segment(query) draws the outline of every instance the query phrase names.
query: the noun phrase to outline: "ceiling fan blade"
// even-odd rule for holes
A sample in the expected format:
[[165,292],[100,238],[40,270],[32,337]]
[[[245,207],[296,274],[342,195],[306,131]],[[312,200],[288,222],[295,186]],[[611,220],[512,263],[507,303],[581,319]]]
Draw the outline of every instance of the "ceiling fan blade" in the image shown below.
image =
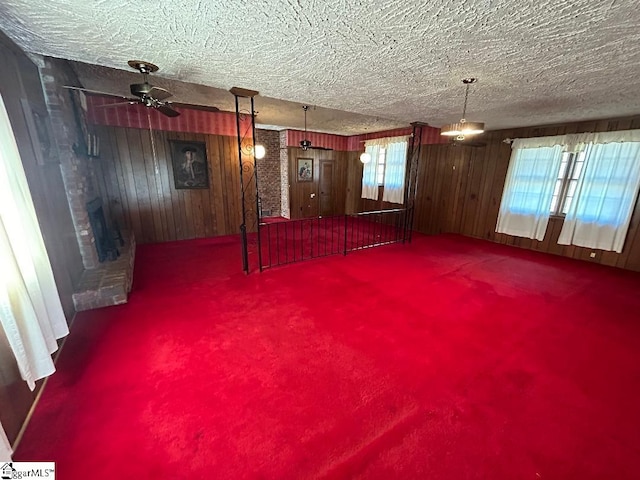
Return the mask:
[[167,90],[159,87],[153,86],[152,87],[147,94],[149,96],[157,100],[161,101],[172,96],[172,93],[171,93]]
[[107,96],[120,98],[129,100],[127,99],[129,98],[121,95],[119,95],[105,92],[87,89],[86,89],[82,87],[70,86],[66,85],[62,88],[73,90],[76,90],[91,94]]
[[166,105],[160,105],[156,107],[158,111],[159,111],[163,114],[169,117],[176,117],[180,115],[180,113]]
[[184,108],[189,109],[206,111],[211,112],[219,112],[220,110],[218,107],[205,105],[190,104],[186,103],[176,102],[166,102],[171,104],[171,106],[179,108]]
[[108,108],[121,106],[126,105],[131,105],[135,104],[140,103],[137,99],[131,99],[128,101],[111,103],[99,105],[95,105],[94,108]]

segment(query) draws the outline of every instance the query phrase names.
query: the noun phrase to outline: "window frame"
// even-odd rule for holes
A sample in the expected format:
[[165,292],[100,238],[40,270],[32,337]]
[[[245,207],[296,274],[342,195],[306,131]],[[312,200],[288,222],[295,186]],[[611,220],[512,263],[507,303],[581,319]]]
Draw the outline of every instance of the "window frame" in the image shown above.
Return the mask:
[[[384,181],[386,169],[386,147],[380,147],[377,160],[376,158],[376,180],[378,187],[384,187]],[[382,172],[380,170],[382,166]]]
[[[562,179],[558,176],[556,181],[561,179],[561,187],[557,197],[558,199],[555,210],[553,207],[553,196],[552,199],[552,203],[549,207],[550,217],[565,218],[567,213],[564,211],[567,203],[568,197],[567,195],[572,181],[578,182],[584,171],[585,151],[580,151],[578,152],[564,152],[563,156],[567,155],[567,164]],[[578,178],[574,178],[574,174],[578,164],[582,163],[582,169]],[[574,196],[571,197],[572,199],[576,196],[574,191]]]

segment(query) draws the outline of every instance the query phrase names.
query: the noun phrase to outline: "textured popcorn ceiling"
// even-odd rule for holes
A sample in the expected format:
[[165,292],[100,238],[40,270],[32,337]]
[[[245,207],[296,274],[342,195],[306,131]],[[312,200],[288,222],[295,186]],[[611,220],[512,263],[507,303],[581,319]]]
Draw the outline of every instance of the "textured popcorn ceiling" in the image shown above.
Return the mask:
[[[177,101],[213,104],[229,110],[229,94],[201,87],[189,88],[174,81],[206,85],[226,90],[235,85],[260,91],[261,99],[257,99],[260,123],[300,127],[302,117],[299,105],[272,100],[279,99],[325,107],[309,112],[310,128],[347,133],[382,129],[420,120],[437,126],[460,119],[464,90],[461,79],[472,75],[480,79],[471,91],[467,119],[485,122],[490,129],[640,114],[640,9],[636,0],[431,0],[289,0],[161,1],[139,0],[4,0],[0,5],[0,28],[26,51],[122,69],[129,59],[143,59],[160,65],[158,75],[174,82],[155,82],[172,89]],[[125,93],[131,77],[120,71],[103,76],[104,69],[82,67],[80,74],[86,87]],[[342,114],[338,111],[354,112],[366,116]]]
[[[307,122],[309,130],[350,135],[396,128],[406,126],[406,122],[402,122],[314,106],[310,106],[307,115]],[[154,74],[150,79],[151,83],[168,90],[173,93],[171,101],[201,105],[212,105],[226,111],[235,111],[235,97],[227,90],[162,78]],[[131,69],[126,71],[77,62],[71,62],[82,84],[87,88],[130,97],[129,84],[141,82],[141,74]],[[260,95],[255,98],[256,123],[259,128],[281,129],[283,127],[304,129],[304,115],[303,104],[266,97]],[[249,108],[249,101],[241,100],[241,109],[245,110]]]

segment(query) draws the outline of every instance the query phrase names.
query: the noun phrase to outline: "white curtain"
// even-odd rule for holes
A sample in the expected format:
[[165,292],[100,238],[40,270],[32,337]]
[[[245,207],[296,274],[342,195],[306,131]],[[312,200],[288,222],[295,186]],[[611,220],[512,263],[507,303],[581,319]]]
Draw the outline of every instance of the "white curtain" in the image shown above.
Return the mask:
[[640,142],[640,128],[633,130],[623,130],[607,132],[591,132],[540,137],[520,138],[514,139],[512,145],[512,149],[550,147],[560,145],[568,152],[581,151],[586,145],[590,144],[632,142]]
[[[575,195],[566,217],[558,240],[559,244],[567,245],[571,244],[621,253],[623,247],[640,184],[640,141],[620,143],[600,143],[589,145],[585,152],[585,166],[577,187]],[[601,135],[596,141],[606,141],[611,138]]]
[[11,462],[12,449],[5,432],[1,424],[0,425],[0,462]]
[[371,159],[368,163],[364,164],[362,182],[362,193],[361,198],[377,200],[379,195],[379,191],[377,177],[378,159],[380,151],[381,145],[377,143],[375,144],[365,144],[365,152],[369,154]]
[[23,378],[33,391],[36,381],[49,375],[55,371],[51,356],[57,349],[56,340],[68,334],[68,329],[31,197],[22,163],[2,97],[0,96],[0,306],[0,323],[5,332]]
[[406,165],[406,154],[408,142],[408,136],[399,136],[397,137],[387,137],[369,140],[365,141],[365,151],[371,155],[371,161],[364,165],[362,184],[362,198],[377,200],[379,195],[378,180],[378,166],[380,151],[381,147],[385,149],[385,170],[383,182],[384,189],[383,200],[396,203],[403,203],[404,191],[404,185]]
[[530,147],[524,142],[515,141],[512,146],[513,150],[511,157],[504,188],[497,223],[496,232],[522,237],[543,240],[546,230],[550,214],[550,208],[555,183],[558,175],[563,153],[563,146],[553,141],[549,146],[537,147]]
[[512,151],[523,149],[533,149],[546,147],[563,146],[568,143],[568,135],[558,135],[556,136],[534,137],[513,139],[512,146]]
[[400,204],[404,203],[404,194],[407,148],[408,144],[407,137],[397,137],[390,140],[386,147],[386,163],[384,177],[383,202],[384,201]]

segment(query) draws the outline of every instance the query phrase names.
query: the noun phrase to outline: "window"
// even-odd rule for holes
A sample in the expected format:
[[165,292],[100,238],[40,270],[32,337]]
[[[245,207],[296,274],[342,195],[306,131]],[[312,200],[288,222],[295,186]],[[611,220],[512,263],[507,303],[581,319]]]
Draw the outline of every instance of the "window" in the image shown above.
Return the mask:
[[0,330],[4,330],[10,347],[15,357],[22,377],[33,391],[36,381],[49,375],[56,370],[50,356],[58,347],[56,340],[68,335],[68,329],[35,210],[24,169],[2,96],[0,97]]
[[557,243],[621,252],[640,186],[640,130],[577,134],[515,140],[504,189],[495,232],[540,240],[544,239],[549,217],[555,215],[565,217]]
[[378,155],[377,166],[377,182],[379,186],[384,186],[384,181],[385,165],[386,149],[383,147],[381,147]]
[[640,161],[640,143],[629,143],[617,143],[590,145],[585,152],[588,158],[589,165],[584,170],[580,195],[576,200],[576,214],[580,216],[583,221],[618,226],[622,224],[624,216],[621,211],[632,213],[640,176],[640,169],[637,165]]
[[550,213],[557,216],[566,215],[570,207],[575,194],[579,179],[584,167],[585,151],[577,153],[571,153],[565,152],[563,155],[559,173],[556,181],[550,209]]
[[512,235],[543,240],[550,214],[550,207],[563,155],[562,147],[558,145],[551,146],[514,148],[510,162],[500,207],[497,228],[497,232]]
[[365,150],[370,156],[371,160],[363,166],[362,189],[362,198],[375,200],[379,199],[380,186],[384,187],[382,200],[388,202],[402,204],[404,200],[404,190],[408,137],[392,137],[370,140],[365,143]]

